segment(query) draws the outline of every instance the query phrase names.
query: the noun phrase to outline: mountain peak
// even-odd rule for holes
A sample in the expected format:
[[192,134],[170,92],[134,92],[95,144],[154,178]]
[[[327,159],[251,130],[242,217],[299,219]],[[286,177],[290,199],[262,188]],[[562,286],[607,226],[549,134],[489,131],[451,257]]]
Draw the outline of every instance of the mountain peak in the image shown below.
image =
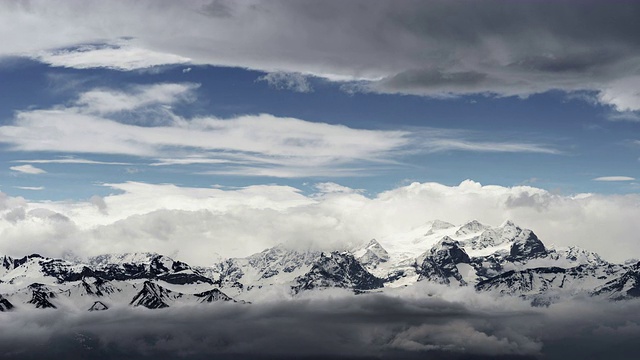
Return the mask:
[[218,289],[217,288],[193,295],[201,299],[198,301],[201,303],[209,303],[219,301],[231,301],[236,302],[233,299]]
[[169,307],[167,300],[169,296],[172,292],[150,281],[145,281],[143,285],[143,289],[135,295],[130,304],[135,307],[139,306],[143,306],[152,309],[156,309]]
[[425,233],[426,236],[431,235],[438,231],[448,229],[456,226],[452,224],[441,220],[434,220],[428,223],[431,225],[430,228],[426,234]]
[[436,258],[446,259],[443,261],[450,261],[454,263],[468,263],[470,259],[464,249],[460,247],[460,243],[448,236],[445,236],[432,247],[429,252],[432,257],[438,257]]
[[470,263],[470,259],[465,250],[461,248],[459,242],[447,236],[445,236],[432,247],[422,261],[419,267],[419,281],[426,280],[432,281],[443,284],[450,284],[453,278],[461,285],[467,285],[458,270],[457,265],[463,263],[467,264]]
[[463,225],[456,231],[455,236],[458,237],[462,237],[475,233],[477,233],[488,228],[489,227],[481,223],[476,220],[472,220]]
[[38,283],[34,283],[28,286],[28,288],[31,293],[32,298],[27,302],[34,305],[38,308],[51,308],[56,309],[57,307],[52,303],[49,300],[56,297],[54,293],[46,286],[42,284]]
[[100,301],[95,301],[92,306],[87,310],[90,311],[101,311],[109,309],[107,308],[109,307],[102,302]]
[[153,252],[133,252],[131,253],[107,254],[98,255],[88,258],[88,263],[94,266],[117,265],[116,264],[120,265],[121,264],[148,263],[155,257],[160,255]]
[[521,228],[511,220],[507,219],[499,226],[497,227],[502,228],[519,228],[517,229]]
[[510,249],[510,257],[515,260],[520,260],[534,258],[547,254],[547,251],[544,245],[532,231],[528,230],[524,230],[517,236]]
[[354,253],[360,263],[366,267],[370,269],[374,269],[381,263],[387,262],[390,259],[389,254],[381,245],[376,239],[372,239],[364,248]]

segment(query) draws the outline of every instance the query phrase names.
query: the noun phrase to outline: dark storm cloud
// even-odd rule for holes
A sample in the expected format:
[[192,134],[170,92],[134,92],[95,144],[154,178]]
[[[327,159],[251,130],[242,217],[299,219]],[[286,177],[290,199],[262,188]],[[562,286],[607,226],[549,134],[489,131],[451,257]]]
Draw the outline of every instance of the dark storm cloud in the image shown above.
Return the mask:
[[[242,67],[278,74],[311,75],[342,81],[365,81],[365,86],[349,87],[363,91],[402,93],[435,96],[481,93],[502,96],[525,96],[554,89],[566,91],[589,90],[599,94],[598,100],[621,111],[640,110],[640,97],[631,91],[640,85],[640,21],[640,1],[575,1],[435,0],[273,1],[265,2],[216,0],[193,2],[158,1],[152,2],[68,2],[52,5],[46,1],[33,1],[27,6],[7,2],[0,13],[0,22],[9,26],[0,54],[26,54],[52,65],[83,68],[104,67],[127,70],[167,63],[192,63]],[[117,44],[112,52],[86,51],[82,53],[50,50],[105,40]],[[147,54],[146,58],[138,59],[133,54]]]
[[198,359],[203,358],[334,358],[355,359],[382,358],[479,359],[500,358],[507,359],[550,358],[584,358],[595,354],[596,358],[623,358],[635,353],[635,341],[640,335],[640,302],[612,303],[589,300],[558,304],[544,309],[527,308],[508,299],[500,306],[488,305],[492,301],[480,296],[477,304],[443,300],[427,295],[402,299],[379,294],[359,295],[336,294],[320,299],[304,299],[256,304],[217,304],[156,310],[121,308],[95,313],[66,313],[60,310],[18,311],[2,314],[0,348],[6,359],[42,359],[67,357],[100,359],[121,357],[165,359],[174,358]]

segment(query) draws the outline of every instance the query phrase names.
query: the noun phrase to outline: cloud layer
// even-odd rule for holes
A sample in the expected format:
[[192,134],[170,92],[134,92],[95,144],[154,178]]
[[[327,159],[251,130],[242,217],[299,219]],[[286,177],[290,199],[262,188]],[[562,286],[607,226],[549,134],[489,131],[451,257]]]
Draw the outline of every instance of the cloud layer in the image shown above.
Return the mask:
[[0,349],[7,359],[92,358],[170,359],[177,358],[203,359],[212,357],[224,359],[270,358],[349,359],[477,359],[592,358],[632,358],[635,354],[635,341],[640,334],[639,302],[611,303],[581,300],[555,304],[548,308],[530,308],[528,304],[517,299],[495,298],[486,294],[475,294],[472,289],[449,289],[419,285],[400,294],[374,294],[355,296],[349,293],[329,291],[298,300],[280,299],[247,305],[233,304],[208,304],[150,311],[146,309],[112,308],[105,312],[72,312],[23,309],[12,313],[2,313]]
[[558,1],[552,3],[533,1],[430,1],[274,1],[216,1],[175,2],[77,1],[54,5],[47,1],[9,1],[2,4],[0,19],[4,55],[26,55],[55,66],[102,67],[126,70],[173,63],[207,64],[250,68],[281,75],[266,75],[279,86],[308,89],[296,74],[306,74],[341,81],[362,81],[360,90],[440,96],[481,93],[503,96],[526,96],[555,89],[566,91],[593,91],[598,101],[621,111],[640,111],[640,98],[636,92],[640,79],[640,73],[636,65],[640,58],[640,45],[636,35],[640,30],[637,20],[640,8],[636,2],[624,1],[615,3]]
[[219,257],[245,256],[283,242],[306,248],[310,247],[324,250],[347,249],[367,242],[371,239],[405,233],[429,220],[438,219],[459,224],[474,219],[496,226],[508,219],[534,231],[546,245],[567,246],[575,245],[599,253],[607,260],[620,262],[640,255],[640,244],[637,240],[640,226],[636,220],[640,215],[640,197],[636,194],[607,196],[587,194],[565,196],[528,186],[507,187],[482,185],[472,181],[466,181],[457,186],[447,186],[435,183],[415,183],[368,197],[360,191],[329,183],[317,184],[318,193],[306,195],[294,187],[269,185],[253,186],[238,189],[194,188],[138,183],[106,184],[114,190],[114,195],[92,198],[85,202],[32,202],[4,195],[0,200],[0,254],[19,256],[33,252],[51,256],[63,256],[71,251],[80,257],[117,252],[152,251],[166,254],[195,265],[209,265]]

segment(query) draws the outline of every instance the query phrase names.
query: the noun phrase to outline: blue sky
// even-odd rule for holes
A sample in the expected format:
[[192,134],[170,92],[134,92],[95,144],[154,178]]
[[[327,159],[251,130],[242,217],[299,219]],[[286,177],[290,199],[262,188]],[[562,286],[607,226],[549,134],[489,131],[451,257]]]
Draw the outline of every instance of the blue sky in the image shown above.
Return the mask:
[[[166,2],[157,8],[120,2],[101,6],[145,16],[150,20],[142,25],[107,15],[98,29],[89,22],[98,13],[90,11],[87,19],[73,19],[78,10],[66,3],[53,16],[46,1],[29,7],[5,3],[7,21],[12,21],[17,33],[29,24],[20,22],[21,15],[31,14],[35,27],[9,40],[0,62],[0,192],[35,200],[81,200],[115,191],[104,184],[132,181],[156,184],[167,183],[193,187],[239,187],[257,184],[283,184],[311,192],[315,183],[334,182],[372,194],[417,181],[456,185],[466,179],[504,186],[529,185],[566,195],[580,193],[626,194],[638,192],[640,145],[639,69],[634,64],[640,57],[635,36],[621,34],[609,20],[617,17],[624,26],[628,9],[620,5],[594,15],[597,4],[563,4],[560,14],[545,18],[545,10],[531,2],[510,5],[517,19],[495,19],[506,31],[473,22],[458,33],[419,25],[432,22],[433,11],[450,11],[462,25],[474,11],[437,6],[439,2],[404,2],[395,10],[378,1],[349,27],[344,27],[354,6],[330,2],[323,6],[280,3],[250,7],[247,2],[193,2],[183,9]],[[497,2],[488,2],[475,16],[494,20]],[[375,24],[386,30],[383,41],[366,32]],[[597,36],[588,41],[584,24],[597,24]],[[572,11],[583,15],[573,26],[563,21]],[[172,13],[176,24],[158,25]],[[308,23],[292,21],[295,17],[312,19]],[[322,12],[348,15],[317,17]],[[48,37],[38,36],[38,32],[53,31]],[[530,49],[519,45],[532,39]],[[242,26],[250,18],[256,26]]]

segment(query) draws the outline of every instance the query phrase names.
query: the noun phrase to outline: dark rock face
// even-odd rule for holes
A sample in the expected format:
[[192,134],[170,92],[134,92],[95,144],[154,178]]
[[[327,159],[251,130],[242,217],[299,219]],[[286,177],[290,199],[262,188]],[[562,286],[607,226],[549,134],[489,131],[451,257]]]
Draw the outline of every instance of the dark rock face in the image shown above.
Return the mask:
[[103,302],[99,301],[95,301],[93,305],[87,310],[90,311],[103,311],[108,309],[108,305],[107,307]]
[[27,302],[34,305],[36,306],[34,307],[43,309],[48,308],[58,308],[48,300],[57,297],[49,288],[42,284],[35,283],[28,286],[28,288],[32,294],[32,298]]
[[436,244],[428,253],[422,262],[418,267],[417,272],[420,275],[418,281],[426,280],[444,284],[450,284],[450,278],[454,278],[462,285],[467,285],[458,270],[456,265],[462,263],[470,263],[470,259],[466,252],[460,247],[458,242],[448,237],[444,237],[441,241]]
[[13,305],[13,304],[6,299],[1,295],[0,296],[0,312],[2,312],[10,310],[15,307]]
[[146,268],[144,264],[124,263],[126,264],[109,264],[101,268],[96,269],[95,272],[96,276],[100,277],[107,280],[118,280],[141,279],[147,277]]
[[40,261],[40,265],[44,274],[50,276],[57,278],[59,283],[75,281],[81,280],[86,277],[92,277],[96,276],[95,272],[90,268],[86,266],[83,266],[79,269],[72,264],[63,260],[55,259],[48,259]]
[[547,251],[544,245],[532,231],[523,231],[515,240],[511,247],[510,252],[510,256],[511,260],[518,260],[529,259],[538,257],[543,256],[547,253]]
[[117,291],[115,287],[108,281],[101,278],[94,278],[96,279],[88,278],[83,278],[79,284],[79,285],[84,291],[88,295],[100,297],[115,293]]
[[168,283],[182,285],[186,284],[203,283],[213,284],[213,280],[210,279],[200,274],[196,273],[168,273],[157,277],[157,279],[164,281]]
[[143,306],[150,309],[156,309],[169,307],[168,302],[169,298],[172,293],[171,291],[149,281],[145,281],[143,285],[143,289],[135,295],[130,304],[135,307],[139,306]]
[[322,254],[313,265],[309,272],[296,278],[296,284],[292,288],[295,293],[305,290],[309,290],[319,288],[331,288],[331,287],[352,289],[356,291],[361,291],[382,288],[384,283],[383,279],[378,278],[367,271],[351,254],[346,253],[333,252],[329,254]]
[[[178,284],[182,285],[186,284],[203,283],[213,284],[213,280],[205,276],[185,263],[160,255],[153,255],[149,262],[133,263],[111,264],[107,263],[98,265],[89,275],[99,277],[108,280],[152,279],[157,279],[165,281],[172,284]],[[104,259],[99,259],[96,261],[101,261]]]
[[541,293],[550,289],[555,286],[562,287],[566,279],[565,275],[568,270],[558,267],[539,268],[529,269],[518,271],[508,271],[500,275],[494,277],[490,279],[479,282],[476,286],[476,290],[481,291],[498,290],[502,293],[514,295],[531,292]]

